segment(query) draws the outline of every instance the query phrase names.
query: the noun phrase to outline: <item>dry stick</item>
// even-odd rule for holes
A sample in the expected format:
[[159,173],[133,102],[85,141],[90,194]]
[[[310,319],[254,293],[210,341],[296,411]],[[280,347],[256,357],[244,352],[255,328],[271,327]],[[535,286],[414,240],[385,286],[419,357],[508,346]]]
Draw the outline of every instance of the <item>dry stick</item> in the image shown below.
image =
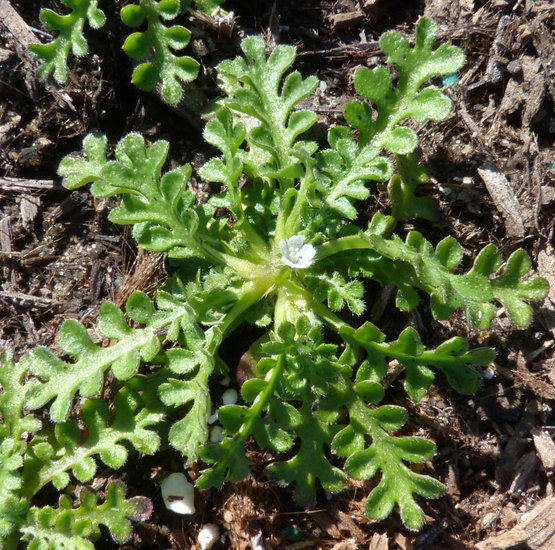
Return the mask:
[[41,180],[35,179],[13,178],[3,177],[5,178],[0,178],[0,190],[8,192],[17,192],[35,190],[49,190],[59,187],[54,180]]
[[30,303],[33,305],[44,307],[49,307],[53,304],[53,300],[47,298],[30,295],[17,292],[12,292],[0,291],[0,299],[6,299],[12,301],[23,303]]

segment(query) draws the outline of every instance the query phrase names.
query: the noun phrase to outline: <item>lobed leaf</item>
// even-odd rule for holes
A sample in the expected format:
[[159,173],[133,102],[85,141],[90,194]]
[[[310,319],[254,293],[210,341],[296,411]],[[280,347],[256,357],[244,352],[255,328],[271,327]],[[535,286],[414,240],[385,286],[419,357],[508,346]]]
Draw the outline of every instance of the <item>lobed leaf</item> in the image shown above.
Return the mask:
[[248,62],[240,58],[222,62],[217,68],[228,96],[223,103],[233,111],[243,113],[255,119],[246,137],[251,149],[251,153],[243,153],[242,160],[253,172],[262,176],[263,172],[261,168],[268,166],[270,172],[278,172],[277,167],[283,169],[300,163],[293,153],[296,138],[310,128],[316,120],[315,114],[309,111],[292,111],[299,102],[313,92],[317,85],[317,80],[314,76],[303,80],[299,72],[289,73],[281,85],[285,73],[290,69],[295,57],[295,47],[278,45],[267,57],[263,39],[252,36],[244,39],[240,45]]
[[115,542],[122,544],[129,539],[132,529],[130,520],[144,520],[150,515],[152,508],[150,501],[144,497],[135,497],[125,500],[125,490],[122,484],[112,483],[107,486],[104,503],[98,504],[98,495],[87,489],[82,489],[79,507],[74,508],[71,500],[66,494],[60,497],[57,508],[46,506],[42,508],[32,507],[29,512],[28,524],[22,528],[23,540],[29,543],[29,550],[54,550],[61,548],[72,550],[94,550],[94,545],[88,539],[97,539],[100,535],[100,525],[106,526]]
[[418,185],[423,184],[427,182],[427,175],[423,166],[418,163],[418,153],[416,150],[411,153],[397,156],[397,166],[400,173],[393,176],[388,185],[388,193],[392,206],[392,215],[395,220],[402,221],[420,217],[432,221],[436,221],[438,217],[438,209],[437,204],[434,198],[426,196],[416,196],[415,191]]
[[128,379],[136,373],[141,361],[150,361],[158,352],[160,343],[157,331],[163,327],[167,327],[169,337],[175,339],[183,327],[188,328],[187,322],[190,318],[190,314],[185,305],[176,300],[170,300],[161,292],[158,297],[159,311],[153,311],[153,306],[146,306],[144,295],[134,294],[130,299],[130,310],[137,316],[137,302],[141,302],[143,309],[139,316],[148,322],[144,328],[131,328],[127,323],[120,309],[111,302],[107,302],[102,305],[98,321],[98,328],[102,334],[118,341],[113,345],[104,349],[93,343],[84,327],[75,320],[68,320],[61,327],[59,341],[63,351],[77,359],[73,363],[62,360],[45,348],[37,348],[31,352],[26,360],[30,371],[41,380],[32,384],[26,395],[25,404],[31,409],[37,409],[54,399],[49,411],[53,422],[63,422],[67,417],[74,396],[78,392],[85,397],[95,396],[102,386],[104,372],[111,366],[115,376],[122,380]]
[[198,457],[200,449],[208,441],[208,432],[207,417],[210,411],[211,403],[208,387],[208,380],[216,365],[214,354],[222,339],[221,331],[214,327],[202,334],[201,341],[194,346],[195,350],[169,350],[165,352],[166,360],[169,370],[178,374],[189,373],[195,369],[194,373],[182,379],[170,377],[159,389],[160,398],[165,405],[176,407],[190,404],[190,408],[184,417],[172,424],[169,434],[169,443],[193,461]]
[[406,267],[402,269],[389,270],[389,280],[395,283],[401,290],[401,296],[398,300],[398,305],[416,306],[415,301],[409,298],[410,286],[425,290],[430,296],[430,302],[434,316],[439,319],[445,319],[456,309],[460,308],[464,310],[469,327],[473,329],[484,329],[488,327],[495,313],[494,301],[501,303],[508,314],[519,327],[526,327],[531,317],[531,308],[525,300],[538,300],[545,296],[548,287],[544,279],[539,278],[522,280],[527,274],[531,264],[525,251],[518,250],[509,258],[503,274],[492,276],[502,263],[502,259],[493,245],[489,245],[479,253],[471,270],[466,273],[450,273],[460,260],[461,254],[457,244],[449,237],[440,242],[435,249],[420,233],[413,231],[408,234],[404,243],[395,235],[390,239],[384,239],[380,236],[374,235],[369,236],[373,249],[396,264],[404,263]]
[[82,56],[88,53],[88,46],[83,33],[84,22],[88,20],[89,25],[95,29],[103,26],[105,22],[105,14],[97,6],[99,0],[61,0],[63,5],[72,10],[66,15],[60,15],[50,9],[42,8],[39,16],[42,24],[49,30],[58,31],[58,37],[45,44],[31,44],[28,49],[38,58],[44,60],[38,69],[38,76],[45,76],[53,72],[55,79],[59,82],[67,81],[68,59],[70,51],[76,56]]
[[190,57],[177,55],[172,52],[184,49],[188,45],[190,38],[190,31],[184,27],[179,25],[165,26],[161,20],[173,20],[180,11],[180,4],[178,0],[169,0],[158,2],[151,0],[139,0],[139,4],[129,4],[121,9],[121,18],[124,23],[132,27],[139,27],[146,20],[147,30],[133,33],[124,42],[123,49],[128,56],[136,60],[145,60],[136,67],[133,73],[132,81],[136,86],[145,91],[153,91],[160,84],[161,95],[164,100],[173,105],[179,103],[183,96],[182,83],[186,83],[195,79],[198,73],[199,63]]
[[115,412],[110,412],[105,401],[93,399],[86,401],[81,410],[86,435],[86,439],[79,426],[73,422],[61,422],[54,427],[43,431],[32,440],[23,471],[23,494],[30,498],[41,488],[50,481],[61,491],[70,481],[67,471],[72,471],[74,477],[81,483],[86,483],[92,480],[96,472],[96,454],[108,466],[115,469],[121,468],[127,459],[127,448],[120,443],[127,440],[139,452],[153,454],[161,444],[158,434],[148,428],[162,421],[165,415],[160,403],[148,398],[148,394],[140,395],[124,387],[118,393],[115,399]]
[[[425,350],[418,334],[412,327],[408,327],[402,332],[397,340],[388,343],[384,342],[384,335],[373,325],[367,322],[358,329],[343,329],[342,335],[350,345],[363,347],[367,354],[367,360],[361,364],[356,377],[356,382],[366,381],[379,384],[387,370],[386,357],[396,358],[407,370],[405,385],[407,392],[415,402],[421,399],[434,380],[434,374],[430,367],[434,367],[444,372],[448,381],[458,392],[468,394],[476,392],[481,377],[472,365],[486,365],[494,359],[495,353],[489,348],[478,348],[469,352],[468,342],[463,338],[457,337],[443,343],[435,349]],[[371,389],[374,396],[379,397],[378,389]]]

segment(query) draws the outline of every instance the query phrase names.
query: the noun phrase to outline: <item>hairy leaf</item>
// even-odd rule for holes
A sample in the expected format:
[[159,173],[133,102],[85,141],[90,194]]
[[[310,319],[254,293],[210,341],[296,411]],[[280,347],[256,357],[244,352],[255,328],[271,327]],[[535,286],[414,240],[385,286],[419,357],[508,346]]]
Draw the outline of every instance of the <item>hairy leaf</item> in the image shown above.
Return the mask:
[[122,544],[128,540],[132,529],[130,519],[143,520],[150,515],[152,506],[149,500],[143,497],[136,497],[125,500],[125,488],[119,483],[112,483],[107,486],[104,502],[98,505],[98,495],[87,489],[82,490],[80,500],[80,507],[74,508],[70,498],[66,494],[60,497],[57,508],[46,506],[42,508],[32,507],[29,513],[29,523],[22,529],[23,540],[28,541],[30,550],[54,550],[61,548],[72,550],[93,550],[94,546],[88,539],[97,539],[100,535],[100,525],[106,526],[115,542]]
[[123,44],[123,49],[130,58],[137,60],[146,60],[138,65],[133,72],[132,81],[139,88],[146,91],[152,91],[160,84],[162,98],[170,104],[177,104],[183,96],[182,84],[195,79],[198,73],[199,65],[197,61],[187,56],[179,56],[174,53],[186,47],[189,42],[191,33],[188,29],[180,25],[165,26],[161,21],[174,19],[180,11],[180,5],[179,0],[167,0],[160,2],[153,0],[139,0],[139,4],[129,4],[121,9],[121,19],[125,24],[134,28],[139,27],[146,21],[147,27],[145,31],[132,33]]
[[72,10],[66,15],[60,15],[50,9],[42,8],[40,12],[41,23],[49,30],[58,31],[58,36],[46,44],[34,44],[29,46],[30,51],[39,58],[44,60],[38,71],[39,76],[44,76],[53,72],[54,76],[58,82],[66,82],[68,68],[67,64],[70,51],[76,56],[82,56],[88,53],[88,45],[83,33],[84,22],[88,20],[89,25],[95,29],[103,26],[106,18],[104,13],[97,6],[99,0],[61,0],[63,5]]

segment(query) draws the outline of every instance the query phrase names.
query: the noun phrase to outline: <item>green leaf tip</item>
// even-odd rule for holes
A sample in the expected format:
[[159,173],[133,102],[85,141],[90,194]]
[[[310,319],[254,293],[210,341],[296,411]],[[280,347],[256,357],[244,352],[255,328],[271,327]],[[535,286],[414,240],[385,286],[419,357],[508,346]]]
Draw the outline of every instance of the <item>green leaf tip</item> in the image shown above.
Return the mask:
[[40,12],[41,23],[49,30],[58,31],[58,36],[50,42],[43,44],[34,44],[29,46],[30,51],[38,58],[44,60],[38,71],[38,76],[45,76],[52,73],[58,82],[63,82],[67,80],[68,64],[68,57],[70,52],[79,57],[88,53],[88,45],[83,34],[83,28],[86,20],[92,28],[98,29],[104,25],[106,18],[104,12],[97,7],[98,0],[62,0],[62,4],[71,10],[67,15],[60,15],[50,9],[42,8]]
[[96,540],[100,535],[100,525],[107,527],[113,540],[117,543],[122,544],[129,540],[131,533],[131,524],[130,519],[143,520],[149,517],[152,507],[150,501],[143,497],[125,498],[125,487],[120,483],[111,483],[107,487],[103,504],[98,504],[98,495],[87,489],[83,489],[80,496],[80,507],[74,508],[70,498],[66,495],[61,496],[57,508],[48,506],[41,508],[34,507],[29,511],[30,523],[22,529],[23,540],[29,542],[29,549],[45,549],[68,548],[78,550],[93,550],[94,546],[88,539]]
[[130,4],[122,8],[120,16],[125,25],[137,27],[147,21],[147,30],[132,33],[124,42],[123,49],[128,56],[136,60],[145,60],[136,67],[133,73],[132,82],[140,89],[146,91],[153,91],[160,83],[160,92],[163,99],[173,105],[179,103],[183,95],[182,83],[186,83],[195,79],[198,73],[199,63],[190,57],[176,55],[176,52],[185,48],[189,42],[191,34],[189,30],[180,25],[165,26],[161,21],[174,19],[180,12],[179,1],[175,0],[160,2],[152,0],[140,0],[138,4]]

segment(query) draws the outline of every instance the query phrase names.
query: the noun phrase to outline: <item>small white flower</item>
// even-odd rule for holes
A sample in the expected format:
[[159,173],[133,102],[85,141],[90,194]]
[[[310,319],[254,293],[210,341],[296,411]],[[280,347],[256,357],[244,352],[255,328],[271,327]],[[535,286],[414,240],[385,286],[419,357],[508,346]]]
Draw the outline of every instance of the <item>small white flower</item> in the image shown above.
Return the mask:
[[316,254],[316,250],[311,244],[304,244],[304,236],[296,235],[289,238],[288,240],[282,239],[279,244],[282,262],[289,267],[302,269],[310,267]]

